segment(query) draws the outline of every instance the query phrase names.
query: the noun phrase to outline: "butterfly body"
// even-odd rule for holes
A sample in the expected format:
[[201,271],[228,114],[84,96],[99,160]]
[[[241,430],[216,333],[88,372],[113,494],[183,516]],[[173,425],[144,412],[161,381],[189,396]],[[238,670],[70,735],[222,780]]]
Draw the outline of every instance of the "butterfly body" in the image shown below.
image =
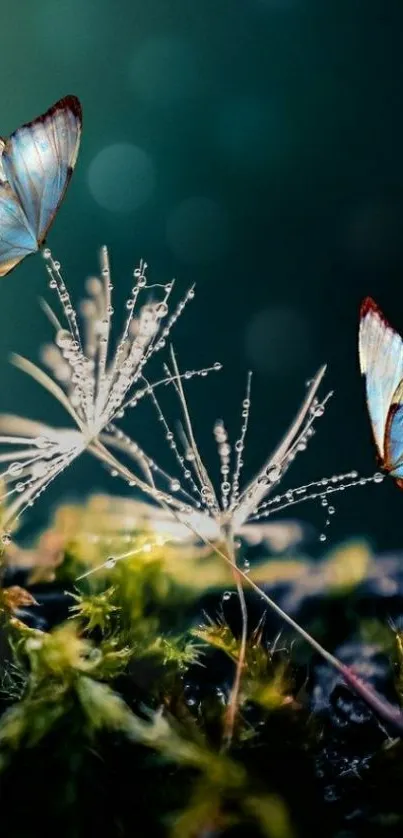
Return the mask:
[[403,488],[403,340],[388,322],[379,308],[371,298],[366,298],[361,307],[359,337],[359,354],[361,371],[365,379],[367,405],[379,462],[382,469],[393,477],[400,488]]
[[81,135],[82,115],[79,100],[73,96],[67,96],[56,103],[43,115],[19,128],[6,140],[0,138],[0,276],[4,276],[28,255],[35,252],[42,246],[66,191],[77,159]]

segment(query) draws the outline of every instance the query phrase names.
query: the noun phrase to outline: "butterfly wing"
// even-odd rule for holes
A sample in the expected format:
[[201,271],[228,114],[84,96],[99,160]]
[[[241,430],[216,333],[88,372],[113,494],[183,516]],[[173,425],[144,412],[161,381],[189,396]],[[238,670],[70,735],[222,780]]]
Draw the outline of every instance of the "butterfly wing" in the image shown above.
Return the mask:
[[401,337],[390,325],[374,301],[370,298],[366,298],[361,306],[359,336],[359,355],[361,371],[365,378],[367,404],[376,446],[382,463],[386,468],[390,463],[389,454],[386,450],[385,440],[390,436],[390,431],[386,433],[387,427],[390,423],[390,413],[395,394],[399,385],[403,378],[403,342]]
[[403,487],[403,381],[401,381],[396,390],[393,396],[387,419],[385,434],[385,467],[390,474],[394,477],[401,488]]
[[13,268],[27,255],[37,250],[37,243],[35,237],[30,229],[27,219],[16,196],[8,183],[4,172],[2,155],[5,147],[4,141],[0,138],[0,277],[6,274]]
[[30,230],[37,241],[37,248],[41,246],[63,198],[72,174],[78,154],[81,133],[82,115],[79,100],[72,95],[60,100],[43,115],[17,129],[6,142],[3,151],[2,160],[4,174],[24,213]]

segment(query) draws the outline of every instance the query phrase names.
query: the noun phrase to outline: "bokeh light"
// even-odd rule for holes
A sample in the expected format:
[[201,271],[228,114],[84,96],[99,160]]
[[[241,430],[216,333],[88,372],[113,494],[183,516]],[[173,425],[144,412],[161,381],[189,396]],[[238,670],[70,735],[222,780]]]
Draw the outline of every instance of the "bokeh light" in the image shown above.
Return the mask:
[[178,37],[161,35],[150,38],[137,47],[130,68],[130,79],[137,96],[146,102],[161,105],[170,104],[193,96],[199,93],[203,85],[203,73],[196,55],[195,46]]
[[88,182],[91,193],[96,202],[102,207],[113,212],[127,213],[137,209],[148,200],[154,191],[155,183],[155,172],[153,163],[149,155],[142,149],[129,143],[117,143],[106,147],[99,152],[93,160],[88,171]]
[[230,228],[228,215],[224,207],[210,198],[197,196],[186,199],[176,206],[168,218],[166,235],[168,244],[177,258],[184,262],[191,264],[208,264],[222,257],[226,252],[229,246]]
[[247,327],[245,335],[245,347],[248,360],[257,371],[273,375],[281,375],[291,373],[305,367],[310,360],[312,345],[310,332],[307,322],[299,311],[285,305],[277,305],[257,312],[252,318]]

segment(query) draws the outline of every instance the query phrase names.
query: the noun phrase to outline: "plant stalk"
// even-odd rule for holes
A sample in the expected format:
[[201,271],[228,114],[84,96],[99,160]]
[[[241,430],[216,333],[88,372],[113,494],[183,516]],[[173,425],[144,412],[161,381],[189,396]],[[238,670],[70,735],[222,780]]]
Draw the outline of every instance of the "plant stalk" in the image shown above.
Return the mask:
[[226,711],[224,723],[223,742],[223,749],[226,750],[230,747],[233,736],[235,724],[239,703],[239,697],[242,675],[245,664],[246,651],[247,645],[248,621],[247,607],[243,587],[241,574],[237,566],[234,539],[232,531],[227,537],[226,542],[226,549],[231,566],[233,575],[237,590],[241,614],[241,640],[239,654],[236,664],[235,675]]
[[[403,712],[391,704],[388,700],[381,696],[368,684],[363,681],[347,666],[329,652],[275,602],[252,580],[241,570],[237,567],[237,572],[240,577],[244,578],[260,597],[269,604],[272,609],[287,623],[323,658],[334,668],[340,672],[346,682],[351,688],[372,710],[374,714],[390,726],[399,737],[403,737]],[[220,550],[220,555],[228,562],[227,558]]]

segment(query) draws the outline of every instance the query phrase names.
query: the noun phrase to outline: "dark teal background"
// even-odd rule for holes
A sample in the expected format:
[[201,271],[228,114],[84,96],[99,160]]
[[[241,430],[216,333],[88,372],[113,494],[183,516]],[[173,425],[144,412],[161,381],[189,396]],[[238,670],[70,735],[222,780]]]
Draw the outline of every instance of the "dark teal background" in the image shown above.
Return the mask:
[[[322,362],[329,361],[329,384],[336,394],[307,453],[300,456],[290,475],[290,484],[354,468],[367,475],[376,467],[357,362],[357,318],[361,297],[372,293],[396,327],[403,329],[403,59],[402,55],[403,7],[397,0],[146,0],[59,0],[20,0],[11,4],[2,2],[0,130],[5,135],[42,112],[64,94],[75,93],[82,101],[84,116],[82,147],[72,183],[48,239],[54,255],[61,261],[70,289],[78,296],[86,276],[97,269],[97,250],[104,242],[110,249],[116,293],[116,316],[131,286],[131,270],[141,256],[150,263],[150,277],[165,281],[176,275],[180,290],[197,281],[197,293],[174,333],[181,366],[194,367],[222,360],[225,371],[189,386],[190,402],[202,447],[212,463],[211,427],[214,417],[223,415],[235,435],[247,368],[254,367],[251,429],[245,473],[251,475],[284,431],[304,392],[304,383]],[[63,423],[62,411],[32,382],[8,366],[7,357],[12,349],[37,359],[39,346],[50,333],[36,298],[46,292],[46,276],[40,256],[34,256],[0,282],[1,409]],[[356,533],[369,535],[382,549],[402,543],[403,495],[390,482],[340,496],[331,535],[334,540]],[[50,502],[88,489],[114,485],[97,464],[86,457],[57,482],[47,496]],[[139,412],[128,417],[126,428],[168,465],[160,428]],[[120,143],[135,145],[147,154],[145,170],[129,160],[92,164],[101,150]],[[49,509],[44,497],[29,519],[41,523]],[[320,526],[322,515],[305,505],[300,514]],[[110,201],[109,210],[94,199],[94,188]]]

